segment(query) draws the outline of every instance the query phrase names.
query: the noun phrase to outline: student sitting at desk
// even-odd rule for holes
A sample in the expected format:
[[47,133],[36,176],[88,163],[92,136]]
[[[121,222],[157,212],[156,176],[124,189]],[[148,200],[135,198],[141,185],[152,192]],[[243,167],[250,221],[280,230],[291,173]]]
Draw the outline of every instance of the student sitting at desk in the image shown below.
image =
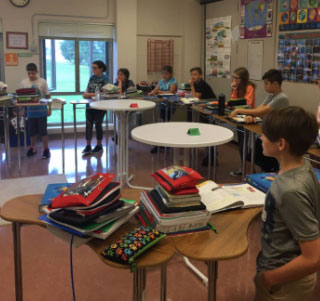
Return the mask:
[[114,85],[119,87],[119,93],[124,94],[122,93],[126,93],[128,88],[131,87],[135,87],[134,83],[133,81],[129,79],[130,75],[130,73],[128,69],[126,68],[120,68],[117,73],[117,76],[116,81],[114,84]]
[[312,300],[313,292],[317,283],[317,273],[320,269],[320,187],[310,163],[302,157],[315,139],[317,134],[317,124],[314,115],[308,113],[299,107],[290,107],[274,110],[265,117],[262,127],[262,136],[263,154],[274,157],[279,161],[280,167],[279,173],[272,184],[266,196],[264,208],[262,215],[261,242],[261,250],[257,259],[257,273],[255,278],[256,294],[254,300],[259,301],[284,300],[293,301]]
[[[238,114],[242,114],[246,115],[246,123],[255,123],[254,117],[262,117],[264,116],[274,109],[287,107],[289,103],[288,97],[283,93],[281,88],[282,80],[282,75],[280,71],[275,69],[271,69],[265,73],[262,78],[264,81],[264,87],[266,92],[271,94],[264,100],[262,104],[255,108],[251,109],[236,109],[230,113],[230,117],[233,117]],[[279,167],[277,162],[272,158],[266,158],[262,153],[261,142],[259,138],[256,143],[256,161],[259,161],[261,166],[262,170],[266,172],[271,171],[277,171]],[[241,171],[237,171],[232,173],[232,175],[241,175]]]
[[[37,152],[36,148],[36,144],[37,134],[41,136],[43,144],[43,152],[42,159],[46,159],[50,158],[50,152],[48,144],[47,123],[47,117],[51,115],[51,108],[49,104],[49,108],[43,105],[41,106],[33,106],[27,107],[28,126],[31,144],[27,152],[28,157],[35,155]],[[49,99],[51,97],[46,80],[39,77],[37,65],[33,63],[29,63],[26,67],[28,78],[24,79],[21,83],[21,88],[36,88],[41,92],[41,97]]]
[[[86,140],[87,144],[85,148],[82,152],[83,156],[91,154],[95,154],[103,152],[102,142],[103,134],[102,124],[105,113],[105,111],[101,110],[92,109],[88,107],[86,109]],[[92,62],[92,70],[93,74],[90,78],[86,91],[83,96],[86,99],[92,98],[95,94],[96,89],[101,90],[102,86],[109,82],[108,76],[104,73],[106,70],[106,65],[101,61],[100,60]],[[93,150],[91,147],[92,133],[93,129],[93,124],[95,124],[97,144]]]
[[256,86],[253,82],[249,81],[249,74],[248,70],[244,67],[240,67],[236,69],[235,69],[233,73],[232,80],[231,89],[232,87],[232,92],[231,99],[245,98],[247,103],[251,108],[255,108],[255,90]]
[[[177,81],[173,76],[173,70],[171,66],[163,66],[162,69],[162,73],[163,79],[161,79],[153,90],[148,94],[152,96],[158,95],[171,93],[169,94],[175,94],[177,90]],[[169,104],[168,103],[168,109],[164,103],[160,103],[160,117],[162,121],[166,121],[166,114],[166,110],[168,110],[168,120],[169,122],[171,118],[170,113],[171,109],[171,105]],[[152,147],[151,153],[157,153],[158,148],[154,147],[153,149]]]
[[193,97],[201,99],[216,99],[216,96],[209,84],[202,79],[202,69],[199,67],[195,67],[190,69],[190,72],[191,78],[189,81],[191,89],[192,95]]

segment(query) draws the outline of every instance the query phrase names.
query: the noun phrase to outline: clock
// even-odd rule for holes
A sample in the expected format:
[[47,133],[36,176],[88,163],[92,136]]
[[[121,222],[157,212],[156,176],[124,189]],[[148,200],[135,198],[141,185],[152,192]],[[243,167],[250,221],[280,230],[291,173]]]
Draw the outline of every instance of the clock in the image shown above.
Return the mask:
[[19,7],[25,7],[28,3],[29,5],[30,0],[10,0],[10,1],[14,6]]

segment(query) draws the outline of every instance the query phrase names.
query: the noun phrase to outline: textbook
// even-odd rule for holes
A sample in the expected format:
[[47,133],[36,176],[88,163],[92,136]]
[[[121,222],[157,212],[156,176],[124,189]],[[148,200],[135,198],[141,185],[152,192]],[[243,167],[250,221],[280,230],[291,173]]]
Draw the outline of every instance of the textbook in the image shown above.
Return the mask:
[[[246,115],[237,115],[231,118],[227,117],[231,120],[238,123],[243,123],[243,124],[245,123]],[[261,123],[262,121],[263,120],[259,117],[255,117],[255,119],[254,117],[255,123]]]
[[200,195],[197,193],[190,194],[176,195],[168,192],[165,188],[160,185],[156,185],[155,189],[156,189],[159,194],[169,202],[172,203],[178,203],[185,202],[183,203],[192,202],[200,202]]
[[48,185],[44,194],[39,205],[39,211],[42,212],[43,212],[43,207],[45,206],[49,206],[54,198],[64,191],[70,186],[74,183],[56,183],[54,184],[48,184]]
[[[251,174],[247,175],[245,181],[251,185],[265,193],[268,191],[272,183],[277,175],[276,173],[258,173],[254,174]],[[314,168],[314,171],[317,177],[319,183],[320,185],[320,169]]]
[[194,103],[199,102],[199,98],[195,97],[191,97],[185,98],[187,97],[181,97],[180,100],[182,102],[185,104],[190,104]]
[[205,204],[209,212],[212,213],[218,212],[231,209],[242,208],[240,209],[262,206],[264,205],[265,198],[265,194],[259,190],[248,184],[230,185],[217,185],[214,181],[209,180],[197,185],[201,198],[201,202]]
[[105,239],[111,235],[114,232],[123,224],[126,222],[139,211],[139,207],[137,206],[130,211],[129,212],[128,214],[121,217],[116,220],[109,223],[97,230],[93,231],[90,235],[97,238],[101,239]]

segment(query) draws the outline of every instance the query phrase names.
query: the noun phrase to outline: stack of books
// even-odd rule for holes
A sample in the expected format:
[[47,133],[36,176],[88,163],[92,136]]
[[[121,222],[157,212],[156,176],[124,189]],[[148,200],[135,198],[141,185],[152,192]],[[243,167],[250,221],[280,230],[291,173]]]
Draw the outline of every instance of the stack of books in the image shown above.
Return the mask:
[[159,182],[154,189],[149,192],[145,191],[141,193],[140,205],[140,209],[137,216],[144,226],[151,226],[159,231],[169,235],[186,233],[205,230],[209,228],[207,225],[210,219],[210,214],[207,210],[205,205],[201,201],[200,196],[195,187],[195,191],[185,194],[180,194],[177,190],[173,193],[167,191]]
[[[110,235],[133,216],[139,209],[135,201],[131,200],[127,200],[120,198],[120,183],[111,181],[88,206],[80,204],[78,206],[70,205],[57,208],[53,205],[56,198],[75,190],[74,186],[79,184],[61,183],[49,184],[41,202],[39,209],[46,214],[39,217],[39,219],[50,225],[83,238],[94,237],[104,239]],[[83,185],[80,187],[83,189]]]
[[40,93],[38,89],[34,88],[23,88],[16,90],[16,94],[17,102],[20,103],[39,103],[40,97]]

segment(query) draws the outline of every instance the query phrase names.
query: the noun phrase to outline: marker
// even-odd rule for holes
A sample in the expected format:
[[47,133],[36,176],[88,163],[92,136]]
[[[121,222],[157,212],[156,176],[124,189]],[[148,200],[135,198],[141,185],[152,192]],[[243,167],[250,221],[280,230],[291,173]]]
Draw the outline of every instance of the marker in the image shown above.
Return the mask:
[[218,232],[216,228],[210,223],[209,224],[209,221],[207,225],[217,234],[218,234]]

